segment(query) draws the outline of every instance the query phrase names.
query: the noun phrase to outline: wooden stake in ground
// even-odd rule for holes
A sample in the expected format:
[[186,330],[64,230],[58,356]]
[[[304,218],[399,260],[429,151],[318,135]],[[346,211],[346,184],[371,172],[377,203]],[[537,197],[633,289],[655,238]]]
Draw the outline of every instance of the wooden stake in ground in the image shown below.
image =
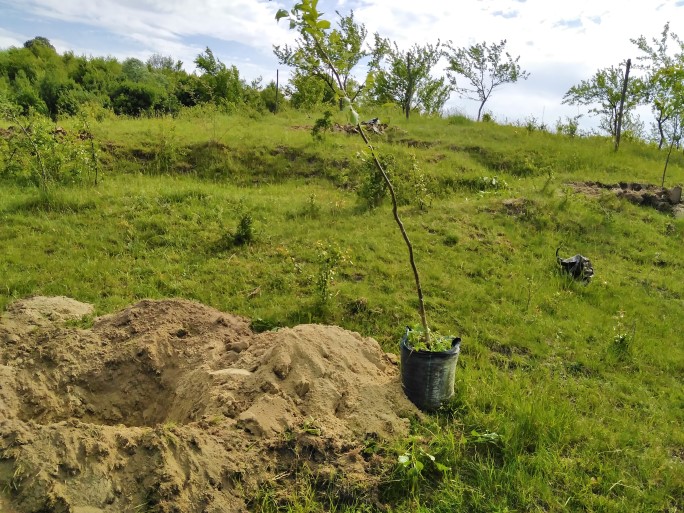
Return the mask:
[[628,59],[626,63],[626,67],[620,103],[617,120],[617,125],[615,141],[615,151],[617,152],[619,147],[621,134],[622,123],[624,103],[627,90],[629,75],[631,64],[631,59]]

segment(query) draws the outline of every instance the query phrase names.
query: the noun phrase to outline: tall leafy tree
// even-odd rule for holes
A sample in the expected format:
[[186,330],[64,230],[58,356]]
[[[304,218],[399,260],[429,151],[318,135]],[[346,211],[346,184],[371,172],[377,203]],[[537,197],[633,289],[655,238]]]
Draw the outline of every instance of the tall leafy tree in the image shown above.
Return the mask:
[[334,95],[323,80],[316,76],[305,74],[299,70],[295,70],[290,80],[287,88],[287,92],[290,98],[292,106],[297,109],[310,110],[322,103],[330,103],[331,99],[334,99]]
[[[206,85],[206,89],[200,93],[200,97],[205,101],[212,100],[217,103],[229,103],[236,104],[240,103],[244,100],[246,85],[240,77],[238,68],[233,65],[228,67],[216,57],[208,46],[203,53],[198,55],[194,62],[198,68],[202,71],[201,81]],[[208,92],[209,98],[206,97]]]
[[[590,106],[589,113],[600,116],[599,123],[600,128],[608,133],[612,137],[616,137],[618,126],[618,116],[624,81],[624,63],[617,67],[613,66],[598,70],[591,78],[571,87],[563,97],[563,104]],[[623,110],[623,124],[625,131],[634,132],[638,127],[638,121],[633,115],[634,110],[642,100],[643,86],[642,81],[636,78],[629,80]]]
[[146,63],[148,68],[150,71],[173,72],[180,72],[182,69],[182,61],[178,60],[175,61],[171,56],[166,56],[156,53],[149,57]]
[[430,74],[442,55],[439,40],[435,45],[429,44],[422,46],[415,44],[407,50],[400,50],[396,44],[375,34],[375,44],[371,66],[377,70],[374,81],[371,95],[376,101],[383,103],[390,101],[400,105],[404,114],[408,120],[412,110],[421,110],[428,113],[438,113],[448,99],[451,88],[446,82],[444,77],[434,79]]
[[[455,91],[463,97],[480,102],[477,118],[480,121],[484,106],[495,89],[507,83],[514,83],[521,79],[525,80],[529,77],[529,73],[523,70],[519,64],[520,57],[513,58],[505,49],[507,41],[503,40],[498,43],[488,44],[484,42],[467,47],[455,48],[450,42],[447,46],[450,51],[447,55],[449,64],[447,72]],[[463,78],[468,85],[459,85],[459,76]]]
[[[352,10],[348,15],[343,16],[338,12],[337,28],[320,33],[320,38],[314,37],[311,32],[303,30],[299,32],[299,36],[293,46],[274,46],[273,50],[280,63],[294,68],[297,74],[307,76],[313,76],[321,80],[333,95],[337,96],[338,82],[350,98],[354,99],[364,86],[354,87],[355,83],[352,76],[353,69],[368,55],[368,51],[364,46],[367,33],[365,25],[357,23],[354,18],[354,14]],[[326,48],[327,59],[321,57],[320,48]]]
[[57,52],[55,48],[48,39],[42,36],[38,36],[25,42],[23,46],[28,49],[37,52],[39,48],[43,48],[48,50],[53,53]]
[[[630,41],[642,52],[637,58],[640,63],[639,68],[645,70],[644,85],[644,101],[649,104],[655,119],[653,127],[661,149],[667,138],[668,129],[672,133],[673,124],[678,126],[681,113],[678,108],[682,102],[675,97],[681,94],[680,83],[673,79],[677,74],[677,68],[684,65],[684,42],[675,34],[671,32],[668,22],[664,27],[659,39],[654,38],[649,42],[643,35]],[[670,42],[674,47],[674,54],[670,47]]]
[[660,138],[659,147],[661,149],[664,142],[668,142],[668,149],[662,176],[661,186],[664,186],[668,164],[674,147],[679,146],[684,135],[684,64],[672,64],[661,68],[649,75],[648,90],[657,92],[652,104],[653,111],[661,116],[656,120]]

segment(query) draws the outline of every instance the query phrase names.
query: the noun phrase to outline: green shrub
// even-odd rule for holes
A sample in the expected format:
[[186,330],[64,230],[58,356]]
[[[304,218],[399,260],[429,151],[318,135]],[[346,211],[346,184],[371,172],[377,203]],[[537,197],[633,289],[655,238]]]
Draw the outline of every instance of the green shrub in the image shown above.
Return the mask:
[[333,126],[331,121],[332,115],[331,111],[328,110],[323,113],[323,117],[316,120],[313,126],[311,133],[314,140],[318,141],[322,141],[327,133],[331,131]]

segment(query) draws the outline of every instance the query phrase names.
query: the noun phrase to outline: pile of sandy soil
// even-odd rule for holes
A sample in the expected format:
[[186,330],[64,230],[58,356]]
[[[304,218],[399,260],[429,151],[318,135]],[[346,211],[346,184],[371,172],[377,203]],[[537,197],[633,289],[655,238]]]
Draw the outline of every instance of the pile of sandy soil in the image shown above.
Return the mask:
[[14,303],[0,319],[0,491],[0,510],[4,512],[115,513],[141,511],[214,513],[246,510],[248,500],[260,486],[285,486],[303,464],[340,493],[371,499],[378,477],[377,462],[363,450],[371,441],[407,435],[409,418],[420,414],[401,392],[396,357],[384,353],[375,340],[333,326],[307,325],[258,334],[251,332],[248,320],[184,300],[143,301],[120,312],[95,319],[92,329],[79,329],[77,320],[92,314],[92,307],[67,298],[36,297]]

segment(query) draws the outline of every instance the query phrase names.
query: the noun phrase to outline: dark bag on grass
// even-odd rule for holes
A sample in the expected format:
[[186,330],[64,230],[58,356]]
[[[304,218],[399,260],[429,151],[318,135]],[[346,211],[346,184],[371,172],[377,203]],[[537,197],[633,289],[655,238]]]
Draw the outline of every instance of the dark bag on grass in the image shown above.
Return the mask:
[[594,274],[593,267],[590,260],[582,255],[578,254],[572,257],[564,259],[559,257],[559,253],[560,247],[556,251],[556,255],[557,261],[560,266],[562,271],[568,274],[576,280],[581,280],[587,283],[590,281]]

